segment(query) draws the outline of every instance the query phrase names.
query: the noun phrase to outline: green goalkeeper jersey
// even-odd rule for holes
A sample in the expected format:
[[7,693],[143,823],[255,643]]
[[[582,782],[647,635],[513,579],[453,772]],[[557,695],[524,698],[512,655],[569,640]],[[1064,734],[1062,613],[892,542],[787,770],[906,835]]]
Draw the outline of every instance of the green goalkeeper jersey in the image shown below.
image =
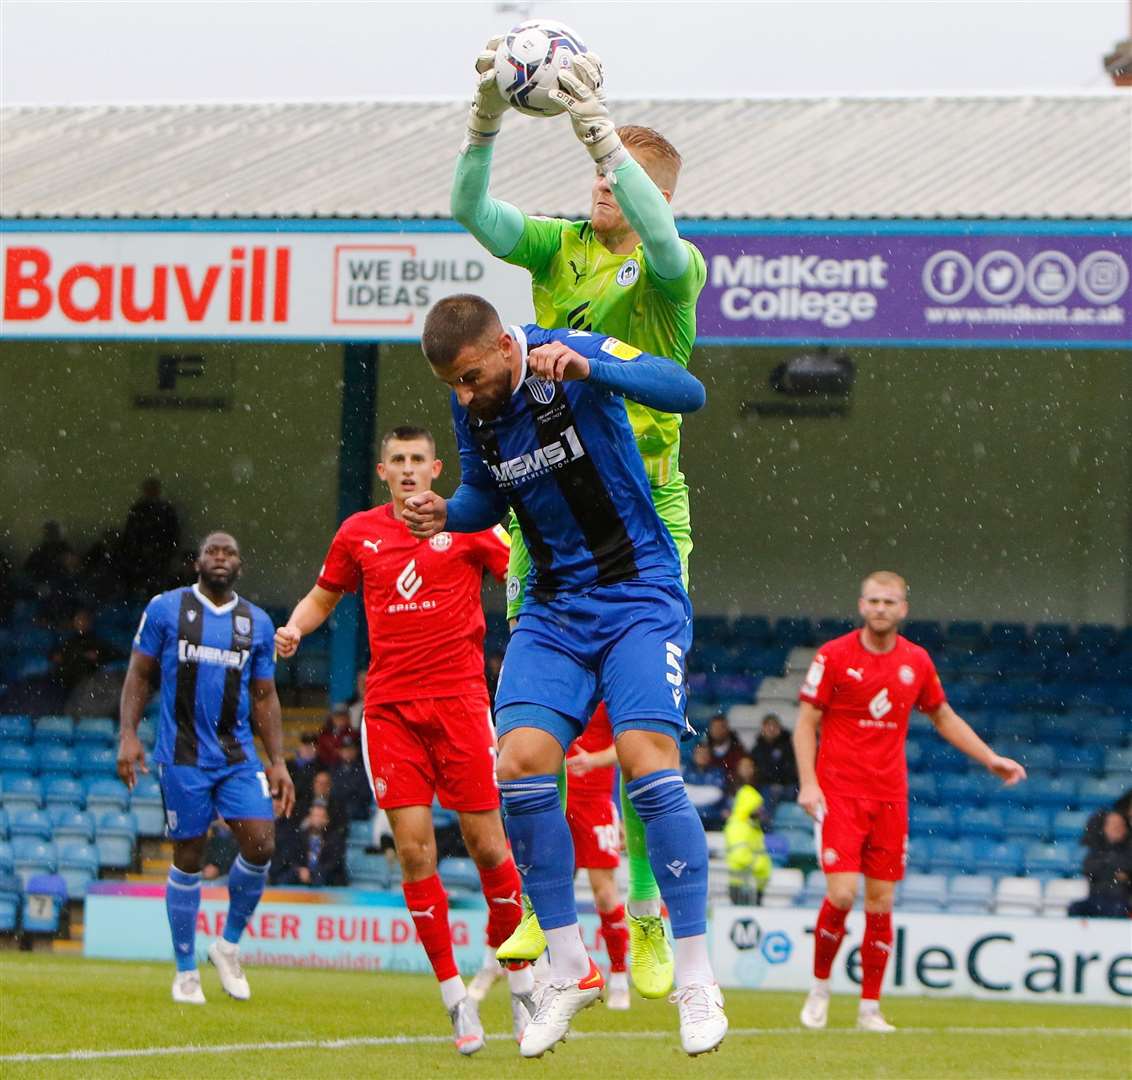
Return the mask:
[[[696,301],[706,281],[706,264],[700,251],[688,241],[683,241],[690,255],[684,274],[669,281],[650,274],[641,244],[630,254],[613,254],[597,238],[590,222],[526,217],[521,238],[504,259],[531,272],[536,321],[544,327],[570,327],[615,336],[642,350],[688,365],[696,334]],[[652,487],[661,489],[677,478],[681,417],[648,408],[627,400],[626,406]]]

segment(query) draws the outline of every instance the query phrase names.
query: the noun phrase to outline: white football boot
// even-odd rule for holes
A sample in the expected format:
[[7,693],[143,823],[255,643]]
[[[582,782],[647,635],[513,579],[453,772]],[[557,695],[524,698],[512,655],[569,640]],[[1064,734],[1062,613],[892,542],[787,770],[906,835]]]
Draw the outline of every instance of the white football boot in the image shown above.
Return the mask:
[[485,1041],[483,1027],[479,1017],[476,1002],[469,997],[465,997],[452,1008],[449,1013],[453,1028],[455,1046],[461,1055],[469,1056],[483,1048]]
[[800,1016],[801,1023],[804,1027],[816,1030],[823,1029],[827,1026],[830,995],[828,989],[814,988],[809,993],[804,1003]]
[[692,984],[672,993],[669,1000],[678,1006],[682,1047],[689,1056],[695,1056],[718,1049],[728,1030],[728,1021],[723,1009],[723,997],[717,984]]
[[591,959],[589,973],[581,980],[545,983],[538,991],[535,1011],[526,1027],[520,1042],[520,1054],[526,1058],[539,1057],[566,1038],[572,1017],[598,1000],[604,987],[604,978]]
[[174,1002],[181,1004],[201,1005],[206,1004],[206,999],[202,991],[199,971],[195,969],[189,971],[177,971],[172,986],[172,997]]
[[219,975],[222,987],[233,999],[243,1001],[249,1000],[251,996],[250,988],[240,962],[239,947],[219,938],[209,947],[208,954],[210,961],[216,968]]

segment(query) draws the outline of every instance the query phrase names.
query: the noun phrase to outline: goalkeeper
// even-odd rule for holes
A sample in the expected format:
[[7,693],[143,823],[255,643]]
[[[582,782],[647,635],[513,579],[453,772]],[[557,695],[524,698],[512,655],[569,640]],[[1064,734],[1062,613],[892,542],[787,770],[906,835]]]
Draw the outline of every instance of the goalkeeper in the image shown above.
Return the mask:
[[[601,63],[593,52],[575,58],[572,69],[561,73],[555,97],[564,106],[575,133],[597,166],[589,221],[533,218],[487,193],[493,146],[507,106],[494,81],[494,55],[501,39],[493,38],[477,59],[478,84],[456,170],[451,200],[452,214],[491,254],[530,271],[536,320],[542,327],[565,327],[612,335],[687,366],[696,335],[696,301],[707,279],[703,255],[678,234],[669,203],[681,168],[681,157],[667,140],[649,128],[634,126],[615,128],[604,102]],[[672,988],[673,964],[661,917],[660,893],[647,857],[644,826],[621,788],[630,874],[628,908],[632,981],[643,997],[663,997]],[[688,487],[679,467],[680,417],[625,401],[650,483],[655,508],[674,539],[686,585],[691,541]],[[507,591],[509,620],[519,615],[530,562],[517,522],[511,521],[512,544]],[[517,932],[498,949],[499,959],[534,959],[546,945],[529,905]]]

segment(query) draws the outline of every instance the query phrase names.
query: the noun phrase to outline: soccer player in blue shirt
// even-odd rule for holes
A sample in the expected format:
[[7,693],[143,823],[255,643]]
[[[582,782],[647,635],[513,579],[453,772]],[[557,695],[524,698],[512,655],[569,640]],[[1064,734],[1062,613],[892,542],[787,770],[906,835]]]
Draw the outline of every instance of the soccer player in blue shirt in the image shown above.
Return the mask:
[[[226,532],[211,532],[201,543],[197,562],[198,580],[194,585],[158,594],[148,603],[139,626],[121,696],[118,774],[132,790],[138,770],[149,772],[137,728],[154,687],[161,685],[161,715],[154,753],[174,855],[167,881],[166,904],[177,968],[171,994],[178,1003],[205,1004],[195,955],[195,931],[201,893],[201,869],[208,825],[219,814],[236,836],[239,852],[228,877],[229,907],[223,934],[208,950],[226,992],[240,1001],[251,997],[239,959],[238,942],[263,893],[275,842],[273,797],[280,801],[282,814],[289,816],[294,804],[294,788],[284,762],[280,705],[274,681],[274,630],[266,613],[233,591],[242,566],[237,540]],[[259,734],[271,763],[265,772],[254,749],[253,730]]]
[[519,521],[532,562],[524,603],[509,645],[495,701],[500,747],[497,771],[514,857],[548,943],[550,977],[519,1045],[524,1057],[538,1057],[566,1036],[572,1016],[598,998],[604,982],[580,938],[573,889],[574,852],[556,781],[566,749],[578,735],[599,699],[607,704],[627,791],[645,824],[649,858],[669,912],[675,944],[675,981],[683,1048],[693,1055],[717,1048],[728,1027],[706,945],[707,847],[700,819],[688,799],[679,768],[679,740],[685,728],[684,659],[691,642],[691,608],[682,584],[678,552],[652,504],[649,483],[625,408],[625,398],[670,413],[696,411],[706,400],[700,381],[671,359],[649,355],[616,338],[573,330],[546,330],[535,325],[503,327],[493,306],[477,295],[457,295],[438,301],[426,318],[421,345],[435,373],[453,391],[454,426],[461,458],[461,484],[449,501],[430,491],[408,499],[404,519],[415,536],[480,530],[498,522],[510,505]]

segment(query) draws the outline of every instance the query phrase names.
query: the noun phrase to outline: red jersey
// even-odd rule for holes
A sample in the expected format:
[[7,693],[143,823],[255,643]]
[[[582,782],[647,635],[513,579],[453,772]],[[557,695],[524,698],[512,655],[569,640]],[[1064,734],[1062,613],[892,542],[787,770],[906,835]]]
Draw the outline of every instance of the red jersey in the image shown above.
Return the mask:
[[426,541],[413,538],[404,522],[394,516],[392,503],[349,516],[336,533],[316,584],[332,592],[353,592],[362,584],[371,656],[365,695],[366,708],[383,703],[464,695],[485,684],[483,649],[485,622],[481,601],[482,574],[486,570],[502,582],[506,573],[510,547],[507,533],[500,528],[469,534],[442,532]]
[[[568,758],[581,750],[591,753],[603,751],[614,743],[613,730],[606,706],[603,701],[595,711],[583,732],[570,746],[567,753]],[[567,781],[568,787],[567,806],[572,795],[600,794],[611,798],[616,766],[610,766],[593,769],[583,774],[575,774],[567,769]]]
[[799,698],[823,710],[817,768],[818,785],[828,794],[889,801],[907,799],[907,775],[905,745],[911,708],[930,713],[936,710],[946,699],[932,660],[923,648],[898,635],[893,649],[883,655],[866,650],[859,629],[822,645],[810,666]]

